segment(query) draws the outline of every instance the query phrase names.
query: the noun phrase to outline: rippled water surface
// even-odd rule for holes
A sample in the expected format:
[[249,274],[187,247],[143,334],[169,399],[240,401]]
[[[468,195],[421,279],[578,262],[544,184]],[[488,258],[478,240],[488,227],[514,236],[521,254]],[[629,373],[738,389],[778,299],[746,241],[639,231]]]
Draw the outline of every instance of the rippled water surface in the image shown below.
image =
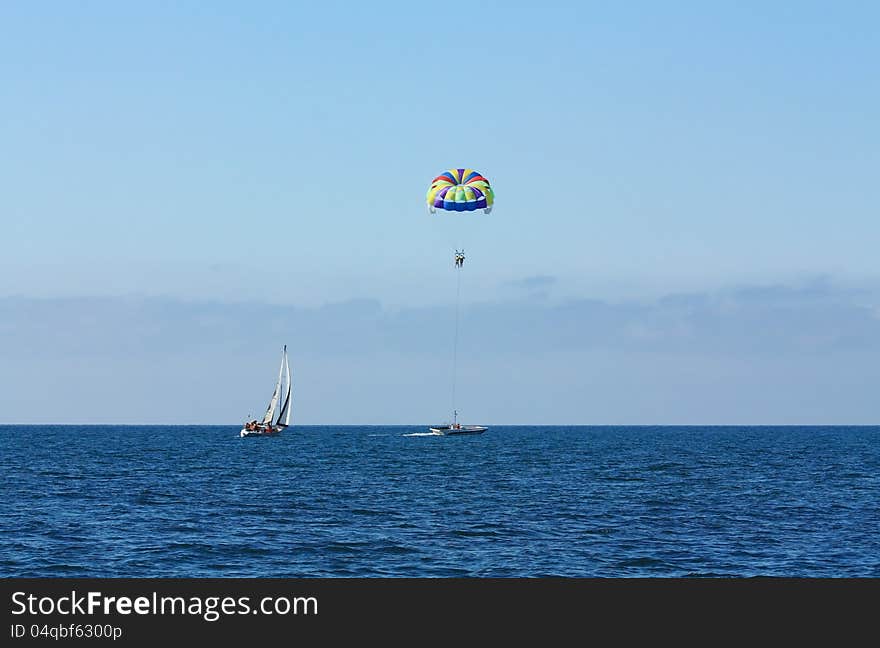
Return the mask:
[[465,437],[405,436],[425,430],[417,427],[293,427],[277,438],[239,440],[237,427],[0,426],[0,576],[688,576],[880,576],[880,427],[493,427],[484,435]]

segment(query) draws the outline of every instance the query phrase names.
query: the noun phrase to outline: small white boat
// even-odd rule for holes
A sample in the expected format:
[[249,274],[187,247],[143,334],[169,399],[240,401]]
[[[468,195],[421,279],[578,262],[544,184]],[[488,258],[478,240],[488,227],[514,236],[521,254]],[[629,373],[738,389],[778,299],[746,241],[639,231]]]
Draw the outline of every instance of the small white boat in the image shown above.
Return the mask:
[[432,426],[428,428],[433,434],[446,436],[453,435],[476,434],[480,434],[488,430],[487,426],[471,425],[462,425],[457,422],[457,409],[454,413],[454,420],[452,424]]
[[[277,381],[265,415],[261,423],[254,420],[245,423],[240,431],[240,438],[253,437],[278,436],[284,428],[288,427],[290,423],[291,413],[290,401],[291,397],[291,384],[289,364],[285,345],[282,352],[282,358]],[[284,375],[286,388],[282,407],[274,424],[273,420],[278,403],[282,385],[282,375]]]

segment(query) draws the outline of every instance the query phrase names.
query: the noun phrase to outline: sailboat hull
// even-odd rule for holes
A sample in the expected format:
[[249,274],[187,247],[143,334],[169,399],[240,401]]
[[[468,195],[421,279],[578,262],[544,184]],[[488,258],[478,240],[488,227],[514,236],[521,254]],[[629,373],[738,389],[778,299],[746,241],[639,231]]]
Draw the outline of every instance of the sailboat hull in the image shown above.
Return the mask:
[[261,437],[276,436],[280,435],[281,430],[276,429],[270,430],[249,430],[242,428],[240,431],[240,438],[253,437]]
[[466,426],[462,425],[457,427],[449,426],[444,426],[430,427],[429,430],[436,435],[448,436],[455,435],[480,434],[488,430],[488,428],[484,426],[475,426],[477,425]]

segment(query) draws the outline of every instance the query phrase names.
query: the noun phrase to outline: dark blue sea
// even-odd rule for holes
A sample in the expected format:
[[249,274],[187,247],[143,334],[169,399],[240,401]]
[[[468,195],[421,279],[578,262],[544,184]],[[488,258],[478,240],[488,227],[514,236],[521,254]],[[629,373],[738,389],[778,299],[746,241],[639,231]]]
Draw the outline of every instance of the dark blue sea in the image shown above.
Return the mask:
[[484,435],[464,437],[405,436],[426,431],[421,427],[292,427],[279,438],[239,439],[237,427],[0,426],[0,576],[164,577],[362,577],[719,576],[880,577],[880,427],[493,427]]

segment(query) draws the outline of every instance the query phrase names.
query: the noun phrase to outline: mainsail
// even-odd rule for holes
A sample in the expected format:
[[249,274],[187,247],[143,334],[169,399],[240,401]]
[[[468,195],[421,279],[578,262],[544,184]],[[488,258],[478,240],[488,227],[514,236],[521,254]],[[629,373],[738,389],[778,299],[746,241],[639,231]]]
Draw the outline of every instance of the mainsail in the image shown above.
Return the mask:
[[283,364],[285,371],[286,393],[281,410],[280,410],[276,424],[277,427],[282,428],[289,426],[291,411],[290,407],[291,389],[291,384],[289,364],[285,344],[283,354]]
[[278,377],[270,402],[265,415],[262,421],[262,425],[270,425],[276,409],[279,395],[283,370],[285,365],[286,351],[286,345],[285,345]]

